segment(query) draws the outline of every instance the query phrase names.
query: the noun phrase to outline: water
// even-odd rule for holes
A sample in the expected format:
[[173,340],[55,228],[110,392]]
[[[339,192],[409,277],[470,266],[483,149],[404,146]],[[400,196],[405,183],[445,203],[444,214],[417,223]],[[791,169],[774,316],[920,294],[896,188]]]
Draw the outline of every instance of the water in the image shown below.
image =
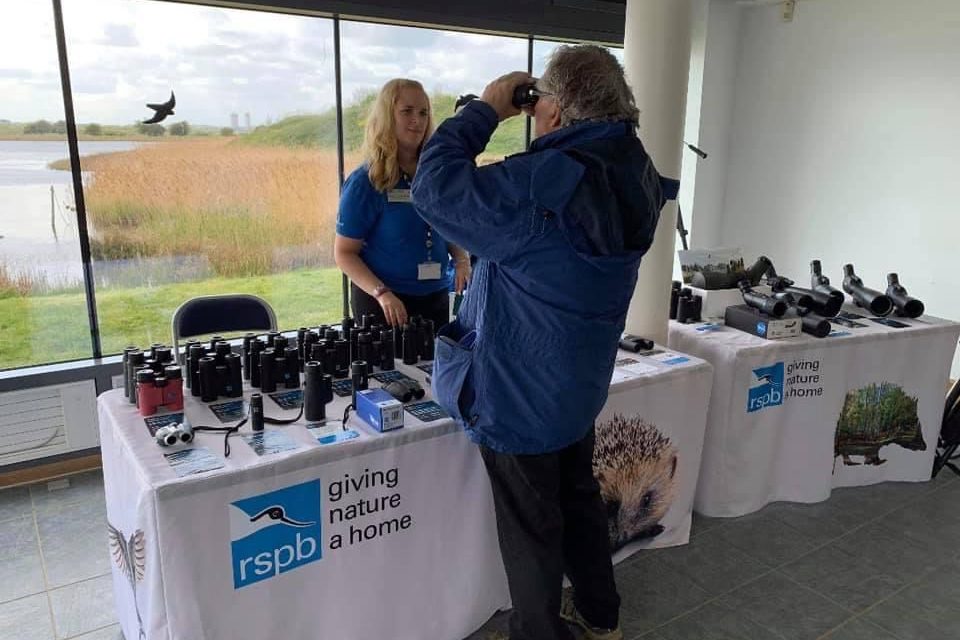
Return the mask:
[[[56,171],[48,168],[49,163],[70,157],[66,141],[0,141],[0,264],[6,265],[9,274],[25,274],[40,287],[59,288],[80,285],[83,279],[73,194],[72,176],[69,171]],[[138,143],[123,141],[79,142],[80,155],[131,150]]]

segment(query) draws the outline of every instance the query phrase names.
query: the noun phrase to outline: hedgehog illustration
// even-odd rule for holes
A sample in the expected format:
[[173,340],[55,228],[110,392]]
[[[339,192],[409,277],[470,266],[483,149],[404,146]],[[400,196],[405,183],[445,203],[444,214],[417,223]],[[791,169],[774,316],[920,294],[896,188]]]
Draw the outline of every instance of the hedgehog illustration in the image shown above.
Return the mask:
[[677,451],[670,439],[662,435],[656,427],[643,421],[639,416],[628,418],[616,413],[611,419],[597,425],[593,467],[594,474],[599,483],[607,513],[609,538],[612,552],[635,540],[655,537],[665,530],[659,521],[668,511],[675,496],[678,459]]
[[878,455],[882,446],[897,445],[911,451],[925,451],[927,446],[924,440],[917,412],[918,400],[906,394],[900,386],[886,382],[873,384],[848,392],[837,424],[834,457],[842,457],[844,465],[859,465],[850,456],[863,456],[863,464],[877,466],[887,462]]

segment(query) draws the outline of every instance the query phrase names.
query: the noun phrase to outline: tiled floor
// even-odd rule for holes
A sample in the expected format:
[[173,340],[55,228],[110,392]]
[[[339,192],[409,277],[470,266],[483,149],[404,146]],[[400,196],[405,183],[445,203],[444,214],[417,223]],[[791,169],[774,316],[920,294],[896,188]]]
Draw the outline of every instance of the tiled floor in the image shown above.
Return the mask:
[[[829,501],[814,505],[777,503],[749,516],[728,520],[696,518],[690,545],[640,553],[615,568],[622,599],[622,625],[628,640],[815,640],[947,640],[960,637],[960,480],[947,470],[934,481],[922,484],[890,483],[835,491]],[[114,616],[101,475],[95,472],[73,476],[66,487],[42,485],[0,491],[0,640],[122,640]],[[498,614],[469,640],[483,640],[505,629],[506,615]]]

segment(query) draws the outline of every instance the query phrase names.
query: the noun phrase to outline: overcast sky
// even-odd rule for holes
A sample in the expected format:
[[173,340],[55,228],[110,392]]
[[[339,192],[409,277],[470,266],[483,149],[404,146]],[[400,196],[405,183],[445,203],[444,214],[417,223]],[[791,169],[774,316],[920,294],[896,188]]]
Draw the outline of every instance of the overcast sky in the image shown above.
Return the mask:
[[[335,103],[332,20],[326,19],[140,0],[62,0],[76,116],[80,123],[128,124],[151,115],[144,102],[164,102],[174,89],[177,99],[176,113],[170,121],[187,120],[195,124],[230,126],[230,113],[239,113],[241,125],[247,112],[254,126],[292,114],[322,111]],[[501,74],[526,67],[526,39],[350,22],[341,22],[343,94],[347,102],[364,90],[379,88],[388,79],[401,76],[420,80],[428,89],[452,93],[479,92],[488,81]],[[64,119],[50,2],[0,0],[0,9],[6,17],[0,24],[0,119],[19,121]],[[539,69],[554,43],[536,43],[535,67]]]

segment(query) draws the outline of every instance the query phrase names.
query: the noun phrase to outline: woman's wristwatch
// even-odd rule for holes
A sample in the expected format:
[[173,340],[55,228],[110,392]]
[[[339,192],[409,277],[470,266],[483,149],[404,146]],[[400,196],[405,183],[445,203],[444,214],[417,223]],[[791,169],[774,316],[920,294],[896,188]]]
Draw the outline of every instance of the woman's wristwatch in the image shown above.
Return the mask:
[[385,285],[381,283],[375,287],[372,294],[374,298],[378,299],[390,290]]

